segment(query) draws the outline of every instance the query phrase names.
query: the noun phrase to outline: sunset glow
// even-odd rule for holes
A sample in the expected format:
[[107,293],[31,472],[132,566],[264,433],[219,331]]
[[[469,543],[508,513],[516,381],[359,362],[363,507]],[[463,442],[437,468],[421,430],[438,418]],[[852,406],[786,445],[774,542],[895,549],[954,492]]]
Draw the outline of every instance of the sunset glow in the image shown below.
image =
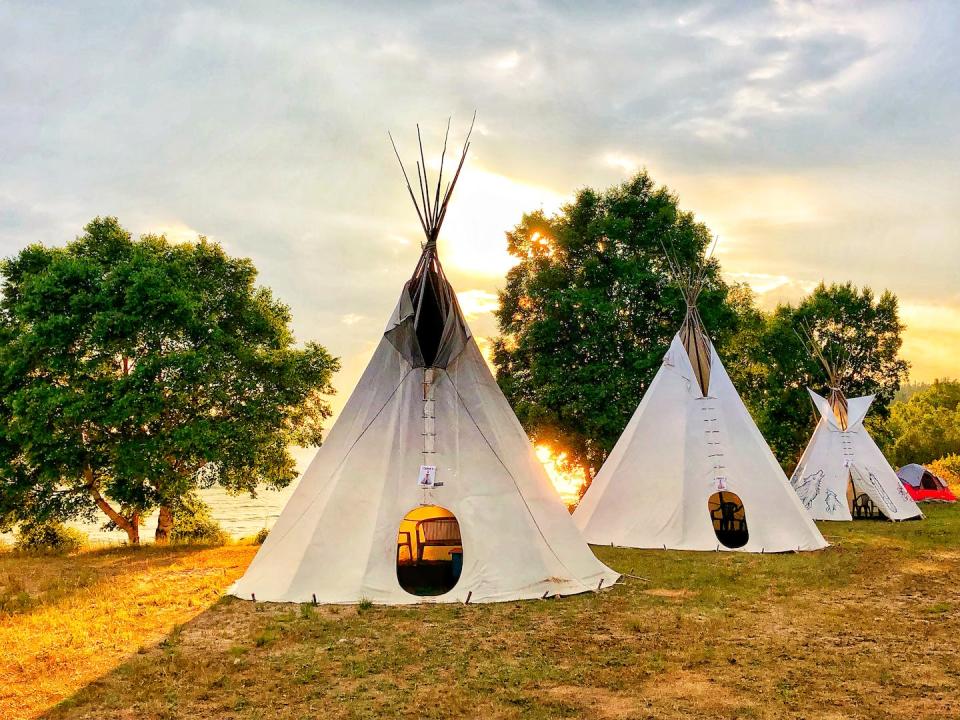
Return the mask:
[[586,484],[586,475],[582,468],[565,468],[567,452],[556,452],[551,446],[544,444],[536,445],[535,451],[537,458],[543,465],[552,483],[565,504],[572,505],[579,500],[581,488]]
[[451,211],[443,226],[444,232],[440,242],[442,256],[447,267],[468,271],[475,276],[501,279],[519,260],[508,253],[505,232],[517,224],[524,213],[539,209],[551,213],[559,209],[566,198],[550,189],[534,185],[482,169],[476,165],[459,180],[456,197],[451,204]]

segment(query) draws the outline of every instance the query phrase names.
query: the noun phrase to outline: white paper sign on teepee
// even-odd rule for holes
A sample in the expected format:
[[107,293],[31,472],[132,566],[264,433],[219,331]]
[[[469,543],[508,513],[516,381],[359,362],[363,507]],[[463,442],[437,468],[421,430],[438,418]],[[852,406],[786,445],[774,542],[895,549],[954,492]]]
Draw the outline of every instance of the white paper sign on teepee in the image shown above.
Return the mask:
[[433,488],[435,484],[436,466],[428,465],[421,465],[419,471],[418,484],[421,488],[428,489]]

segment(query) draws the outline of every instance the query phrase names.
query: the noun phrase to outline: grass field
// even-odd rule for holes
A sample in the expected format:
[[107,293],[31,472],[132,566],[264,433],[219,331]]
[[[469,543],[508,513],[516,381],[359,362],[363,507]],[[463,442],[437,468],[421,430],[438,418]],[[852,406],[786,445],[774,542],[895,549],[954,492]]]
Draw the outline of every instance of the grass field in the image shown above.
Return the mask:
[[330,607],[258,604],[221,597],[222,590],[243,571],[255,547],[114,549],[65,558],[27,557],[0,552],[0,718],[365,718],[369,717],[598,718],[960,718],[960,507],[933,506],[925,521],[899,524],[868,522],[821,525],[834,547],[820,553],[756,556],[596,549],[610,566],[634,576],[609,591],[564,599],[476,606]]

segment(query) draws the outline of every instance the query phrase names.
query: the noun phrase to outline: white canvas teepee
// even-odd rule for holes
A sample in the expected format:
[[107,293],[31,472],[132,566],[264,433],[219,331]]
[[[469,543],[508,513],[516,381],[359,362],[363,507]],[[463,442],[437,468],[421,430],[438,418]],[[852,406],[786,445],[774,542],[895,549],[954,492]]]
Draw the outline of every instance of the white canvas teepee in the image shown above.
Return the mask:
[[854,515],[867,517],[878,511],[889,520],[905,520],[923,517],[921,512],[864,426],[864,419],[874,399],[870,396],[846,399],[834,388],[830,400],[808,390],[820,416],[816,429],[790,481],[813,518],[823,520],[852,520]]
[[642,548],[776,552],[820,549],[828,545],[804,509],[736,391],[703,327],[695,305],[703,279],[702,273],[683,283],[688,309],[682,329],[675,337],[659,370],[631,420],[573,515],[576,523],[590,543]]
[[827,344],[808,327],[803,327],[799,338],[824,369],[829,383],[829,397],[825,398],[807,389],[820,418],[812,438],[791,478],[791,483],[813,518],[824,520],[852,520],[853,516],[874,517],[880,514],[890,520],[904,520],[922,517],[921,512],[865,428],[864,420],[875,396],[848,399],[840,388],[850,364],[839,342],[832,345],[841,352],[830,354]]
[[[406,591],[398,580],[398,558],[422,539],[419,530],[399,530],[410,511],[442,507],[445,517],[455,517],[458,530],[450,531],[449,523],[440,542],[462,545],[462,570],[453,588],[428,599],[437,602],[492,602],[571,594],[612,586],[620,576],[595,559],[536,458],[524,432],[492,376],[465,321],[437,257],[436,239],[459,169],[448,191],[441,197],[439,179],[434,203],[422,192],[418,210],[428,240],[413,276],[405,285],[374,355],[340,416],[248,570],[229,592],[242,598],[271,601],[354,603],[366,598],[375,603],[400,604],[420,602],[426,599]],[[461,167],[469,145],[465,143]]]

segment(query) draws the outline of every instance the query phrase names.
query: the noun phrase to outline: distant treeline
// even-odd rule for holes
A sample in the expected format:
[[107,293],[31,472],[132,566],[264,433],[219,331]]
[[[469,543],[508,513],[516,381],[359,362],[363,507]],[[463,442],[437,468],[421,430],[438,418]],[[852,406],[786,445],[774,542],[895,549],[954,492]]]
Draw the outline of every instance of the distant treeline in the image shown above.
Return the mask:
[[643,171],[624,183],[601,191],[585,188],[555,216],[532,211],[508,235],[509,250],[519,261],[508,273],[497,316],[501,335],[495,340],[493,356],[499,383],[531,437],[565,450],[570,461],[594,472],[602,465],[660,366],[662,358],[685,313],[685,302],[668,266],[668,252],[684,267],[703,267],[707,278],[698,309],[733,381],[785,471],[791,472],[818,421],[806,388],[825,394],[829,389],[826,375],[801,338],[811,333],[830,355],[843,362],[842,388],[848,396],[877,395],[869,421],[893,459],[932,460],[929,450],[904,444],[902,424],[887,425],[894,401],[915,394],[914,386],[905,384],[909,366],[900,356],[903,328],[895,294],[845,284],[820,285],[798,304],[782,304],[770,313],[758,309],[750,287],[724,281],[718,259],[710,254],[716,240],[707,227],[679,207],[677,197]]
[[[162,236],[131,237],[115,218],[96,218],[66,246],[31,245],[0,265],[0,530],[98,516],[138,544],[143,517],[159,509],[154,538],[162,542],[195,532],[206,511],[196,491],[217,484],[232,492],[255,494],[259,487],[283,487],[296,476],[290,445],[319,446],[339,362],[317,343],[295,344],[289,308],[256,283],[257,272],[250,260],[229,257],[215,242],[172,243]],[[724,281],[708,228],[678,206],[677,197],[642,172],[627,182],[600,192],[586,187],[556,215],[528,213],[506,237],[518,263],[507,275],[497,314],[500,332],[492,347],[499,383],[531,438],[554,446],[590,474],[600,467],[645,393],[687,308],[668,261],[705,274],[699,312],[734,382],[784,469],[791,472],[817,421],[806,388],[826,393],[827,378],[802,338],[810,334],[843,364],[842,386],[848,396],[876,394],[869,426],[894,464],[929,461],[960,452],[960,384],[906,385],[908,365],[900,356],[902,327],[895,294],[844,284],[821,285],[800,302],[760,311],[749,287]]]

